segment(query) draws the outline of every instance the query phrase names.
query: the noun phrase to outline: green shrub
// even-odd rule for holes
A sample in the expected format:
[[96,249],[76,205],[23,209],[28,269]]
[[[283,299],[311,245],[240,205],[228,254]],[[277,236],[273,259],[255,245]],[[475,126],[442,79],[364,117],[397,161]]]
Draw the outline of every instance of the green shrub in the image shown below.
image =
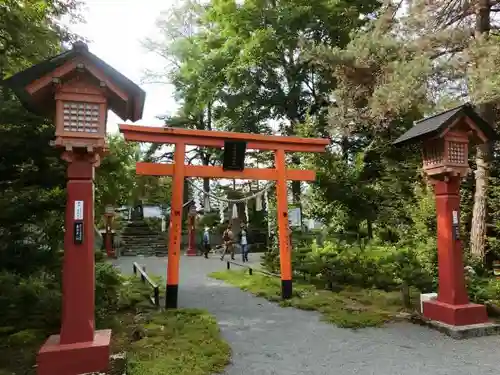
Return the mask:
[[95,262],[97,263],[105,261],[106,256],[104,251],[100,250],[95,250]]
[[29,329],[19,331],[10,335],[7,340],[9,345],[16,346],[29,345],[37,343],[45,337],[45,333],[43,330]]
[[130,276],[132,277],[123,278],[123,283],[119,290],[119,295],[118,308],[121,310],[127,310],[145,301],[149,303],[148,299],[151,295],[152,291],[150,286],[141,282],[140,279],[135,276]]
[[[1,271],[0,276],[0,315],[2,319],[2,326],[9,327],[16,331],[30,329],[42,329],[48,331],[56,330],[60,327],[61,305],[61,287],[59,279],[50,273],[39,272],[27,277],[5,271]],[[119,273],[110,263],[96,263],[95,273],[96,279],[95,299],[96,313],[96,320],[100,321],[119,310],[119,290],[122,283],[122,279]]]
[[490,302],[500,306],[500,280],[493,278],[487,278],[474,276],[467,278],[467,284],[469,296],[472,302],[477,303],[483,304],[486,302]]
[[[328,286],[334,289],[341,289],[347,286],[352,286],[364,288],[375,288],[388,291],[400,289],[403,293],[405,303],[409,303],[409,291],[411,286],[425,292],[433,289],[433,260],[424,257],[426,252],[430,252],[432,244],[419,251],[406,247],[368,245],[364,247],[354,246],[348,243],[340,241],[325,241],[321,247],[313,240],[309,246],[292,249],[292,265],[294,272],[306,278],[318,286]],[[275,272],[279,269],[279,254],[276,248],[264,256],[263,264],[266,268]],[[421,262],[423,258],[428,259],[427,263]]]
[[[261,261],[261,265],[270,272],[276,273],[280,271],[279,255],[279,251],[277,243],[277,241],[272,241],[270,248],[267,252],[262,255]],[[292,257],[294,253],[292,250]]]
[[99,322],[105,320],[114,314],[119,310],[120,290],[123,280],[118,270],[108,263],[96,263],[95,272],[95,301],[96,321]]
[[43,329],[51,329],[59,327],[61,302],[61,293],[59,284],[56,278],[52,275],[43,272],[39,272],[28,277],[22,277],[19,275],[5,271],[0,272],[0,314],[3,325],[15,327],[17,330],[42,328]]

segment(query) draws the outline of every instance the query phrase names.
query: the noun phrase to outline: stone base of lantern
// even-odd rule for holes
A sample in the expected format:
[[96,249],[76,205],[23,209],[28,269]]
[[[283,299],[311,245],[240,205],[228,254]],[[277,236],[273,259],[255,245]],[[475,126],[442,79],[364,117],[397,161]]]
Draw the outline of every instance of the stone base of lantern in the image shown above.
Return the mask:
[[110,352],[111,330],[101,330],[95,332],[94,340],[90,342],[77,343],[71,344],[60,344],[60,336],[56,335],[50,336],[40,350],[37,357],[37,375],[71,375],[89,373],[103,371],[107,371],[109,364]]
[[463,326],[475,324],[487,323],[488,321],[486,306],[477,304],[454,305],[438,301],[438,300],[423,301],[423,316],[427,319],[444,323],[453,326]]
[[495,323],[488,321],[486,306],[476,304],[456,305],[452,305],[434,300],[423,302],[423,315],[426,320],[425,324],[455,339],[463,339],[500,334],[500,324]]
[[450,337],[458,340],[479,337],[496,335],[500,335],[500,324],[495,323],[491,322],[476,324],[460,326],[455,326],[451,325],[441,322],[430,320],[424,322],[427,326],[440,332],[445,334]]

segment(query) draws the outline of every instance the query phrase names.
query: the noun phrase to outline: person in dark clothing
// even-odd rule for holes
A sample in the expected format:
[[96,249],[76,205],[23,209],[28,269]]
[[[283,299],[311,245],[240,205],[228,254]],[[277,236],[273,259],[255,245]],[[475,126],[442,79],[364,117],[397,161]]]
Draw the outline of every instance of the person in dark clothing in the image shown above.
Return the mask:
[[247,262],[249,261],[248,257],[249,249],[249,238],[248,231],[245,224],[241,223],[241,229],[239,235],[239,243],[241,247],[242,260],[243,262]]
[[208,259],[208,255],[211,249],[210,242],[210,234],[208,226],[207,228],[206,226],[203,235],[203,242],[202,240],[203,245],[203,249],[204,257]]

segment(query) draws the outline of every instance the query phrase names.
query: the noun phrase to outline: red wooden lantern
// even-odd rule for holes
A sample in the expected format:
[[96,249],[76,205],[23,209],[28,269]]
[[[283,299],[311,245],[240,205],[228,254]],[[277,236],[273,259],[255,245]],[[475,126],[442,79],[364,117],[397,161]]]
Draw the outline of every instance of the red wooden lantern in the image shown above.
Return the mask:
[[[95,282],[94,263],[94,173],[106,148],[105,140],[107,111],[111,109],[124,120],[136,121],[141,118],[145,96],[143,90],[90,52],[84,43],[75,43],[73,48],[12,76],[1,83],[13,90],[26,108],[38,114],[53,118],[56,126],[54,145],[63,149],[62,158],[68,162],[67,175],[67,198],[64,239],[63,299],[61,334],[50,337],[41,348],[37,358],[37,375],[71,375],[105,370],[108,365],[111,330],[95,330],[94,317]],[[111,214],[108,218],[108,230],[112,218]],[[112,250],[110,244],[108,235],[108,250]]]
[[478,143],[484,143],[491,139],[496,137],[490,125],[478,116],[471,105],[466,104],[440,114],[417,121],[413,127],[394,142],[395,145],[422,142],[423,171],[426,175],[433,178],[448,176],[457,176],[464,177],[469,171],[468,158],[469,142]]
[[75,77],[63,84],[58,85],[55,96],[56,104],[56,145],[72,148],[89,147],[100,149],[104,149],[104,140],[106,132],[106,124],[107,102],[105,94],[105,84],[100,82],[97,88],[89,75],[83,72],[77,73]]
[[454,132],[449,132],[444,137],[435,139],[428,141],[423,144],[423,169],[426,175],[432,176],[448,174],[460,176],[464,176],[469,172],[468,157],[468,148],[469,140],[466,133]]
[[88,51],[87,45],[81,42],[76,42],[72,49],[17,74],[4,81],[4,84],[12,89],[28,109],[36,113],[54,118],[56,127],[56,137],[54,145],[69,151],[73,149],[84,149],[89,152],[100,153],[106,149],[105,141],[107,113],[108,109],[113,110],[121,119],[136,121],[141,118],[145,96],[144,91],[103,61]]
[[422,146],[423,162],[423,170],[434,187],[436,201],[439,280],[438,299],[423,302],[423,315],[446,331],[449,326],[462,326],[487,323],[486,306],[470,303],[465,286],[459,218],[460,218],[460,179],[469,172],[468,159],[469,142],[482,143],[497,139],[497,135],[489,124],[476,113],[472,105],[466,104],[417,122],[413,127],[393,143],[397,145],[420,142]]

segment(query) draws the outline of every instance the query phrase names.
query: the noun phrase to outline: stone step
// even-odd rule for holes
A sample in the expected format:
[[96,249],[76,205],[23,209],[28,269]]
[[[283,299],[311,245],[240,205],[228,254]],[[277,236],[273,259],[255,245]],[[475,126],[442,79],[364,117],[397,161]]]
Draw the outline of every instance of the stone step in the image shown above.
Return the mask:
[[164,242],[157,242],[155,243],[123,243],[118,247],[127,247],[131,248],[136,247],[166,247],[168,243]]
[[123,234],[119,237],[124,238],[139,239],[158,238],[165,238],[169,236],[164,236],[156,234],[142,235],[123,235]]
[[152,248],[167,247],[167,244],[165,243],[156,243],[154,244],[121,244],[120,248]]
[[159,235],[158,233],[150,232],[139,232],[141,233],[127,232],[123,231],[121,234],[122,237],[138,237],[142,238],[143,237],[157,236]]
[[168,238],[156,237],[145,237],[141,238],[133,237],[127,237],[125,238],[120,238],[120,241],[123,242],[138,243],[157,242],[163,242],[167,241]]
[[119,254],[125,256],[148,255],[165,255],[169,252],[165,249],[159,249],[146,251],[142,251],[134,249],[123,249],[119,251]]
[[134,251],[130,250],[132,251],[124,251],[119,253],[120,256],[136,256],[141,255],[145,256],[166,255],[169,253],[166,251],[160,251],[142,252]]
[[145,247],[152,246],[156,247],[161,246],[167,246],[168,244],[168,242],[164,241],[159,241],[153,242],[143,242],[139,243],[135,242],[129,243],[131,242],[123,242],[117,247]]
[[154,236],[152,237],[122,237],[119,239],[123,242],[127,241],[132,242],[139,242],[158,241],[164,241],[168,239],[166,238]]

